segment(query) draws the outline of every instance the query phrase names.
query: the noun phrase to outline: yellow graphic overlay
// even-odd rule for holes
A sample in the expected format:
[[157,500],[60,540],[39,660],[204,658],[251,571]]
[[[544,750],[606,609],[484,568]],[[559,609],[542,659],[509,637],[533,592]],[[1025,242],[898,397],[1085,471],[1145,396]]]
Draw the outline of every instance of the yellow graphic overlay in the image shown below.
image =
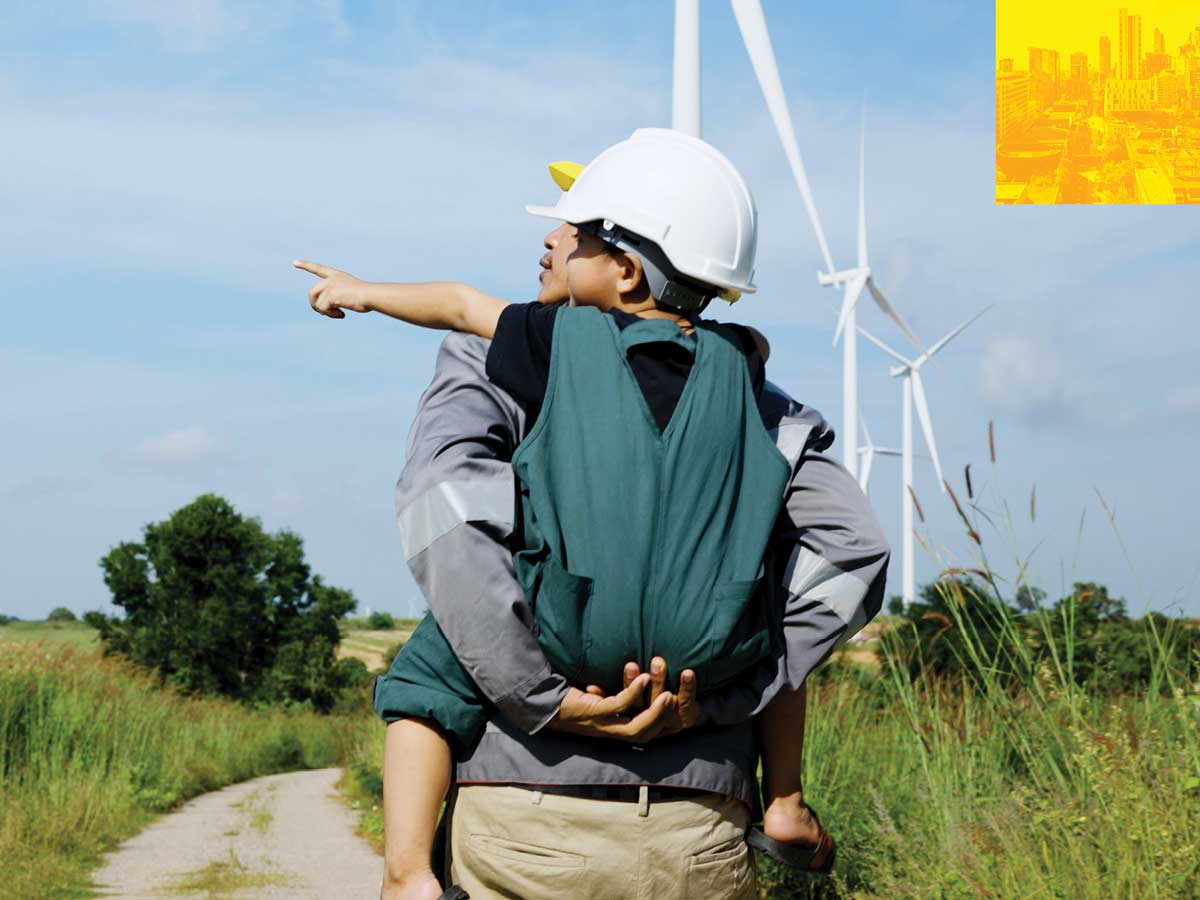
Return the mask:
[[996,0],[996,203],[1145,204],[1200,203],[1200,4],[1193,0],[1135,0],[1120,5],[1090,0]]

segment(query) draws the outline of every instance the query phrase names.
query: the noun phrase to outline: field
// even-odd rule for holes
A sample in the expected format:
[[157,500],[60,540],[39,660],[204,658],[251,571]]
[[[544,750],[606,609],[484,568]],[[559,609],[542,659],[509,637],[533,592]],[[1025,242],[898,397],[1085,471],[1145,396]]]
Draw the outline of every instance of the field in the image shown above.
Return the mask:
[[408,639],[420,622],[416,619],[396,619],[394,629],[372,629],[368,627],[365,619],[348,619],[343,621],[341,629],[341,642],[338,648],[338,658],[354,657],[362,660],[370,671],[383,671],[390,665],[391,659],[388,654],[396,645]]
[[12,642],[42,642],[55,645],[67,644],[83,648],[92,648],[99,649],[98,632],[82,622],[66,622],[18,621],[0,626],[0,645]]

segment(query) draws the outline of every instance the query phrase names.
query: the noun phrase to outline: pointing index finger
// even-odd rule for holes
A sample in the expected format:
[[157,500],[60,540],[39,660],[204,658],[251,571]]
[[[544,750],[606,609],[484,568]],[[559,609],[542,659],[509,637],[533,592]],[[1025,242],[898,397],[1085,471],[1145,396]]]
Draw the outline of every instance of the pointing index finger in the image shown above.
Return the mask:
[[309,272],[322,278],[326,278],[334,271],[329,267],[316,263],[304,260],[293,260],[293,266],[299,269]]

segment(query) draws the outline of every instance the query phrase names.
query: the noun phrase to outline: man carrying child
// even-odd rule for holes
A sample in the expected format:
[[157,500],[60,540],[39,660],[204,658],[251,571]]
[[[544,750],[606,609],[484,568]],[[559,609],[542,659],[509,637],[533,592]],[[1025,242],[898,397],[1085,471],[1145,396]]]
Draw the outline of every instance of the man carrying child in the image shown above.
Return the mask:
[[[753,896],[753,872],[743,837],[756,804],[755,753],[762,748],[768,805],[754,844],[784,861],[824,872],[832,862],[832,844],[801,799],[799,780],[806,672],[879,609],[888,552],[873,516],[849,474],[822,454],[833,438],[822,419],[762,381],[766,344],[747,329],[706,322],[696,315],[712,297],[752,290],[755,209],[737,172],[712,147],[677,133],[645,129],[593,160],[549,213],[579,227],[573,234],[557,228],[548,274],[560,263],[574,308],[508,305],[459,285],[372,285],[305,264],[323,279],[310,298],[325,315],[374,309],[416,323],[496,338],[491,347],[454,334],[444,342],[434,383],[422,399],[397,497],[407,556],[433,613],[376,688],[376,709],[389,720],[387,782],[405,781],[407,813],[388,811],[389,874],[396,874],[396,896],[437,896],[433,880],[413,871],[427,845],[454,749],[457,796],[451,830],[454,879],[480,896]],[[597,694],[615,693],[625,707],[649,678],[657,694],[648,713],[605,722]],[[643,745],[576,737],[595,732],[634,739],[696,723],[701,727]],[[516,568],[500,543],[517,530]],[[517,471],[517,516],[512,509],[510,462]],[[557,251],[564,240],[577,243],[564,260]],[[758,714],[758,746],[748,719]]]

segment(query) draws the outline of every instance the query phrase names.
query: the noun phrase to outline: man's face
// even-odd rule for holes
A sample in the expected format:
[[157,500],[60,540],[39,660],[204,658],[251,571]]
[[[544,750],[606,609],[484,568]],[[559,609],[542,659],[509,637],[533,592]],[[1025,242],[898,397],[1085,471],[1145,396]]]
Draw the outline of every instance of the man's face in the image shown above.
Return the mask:
[[539,261],[543,271],[539,277],[541,288],[536,298],[538,303],[554,303],[568,299],[566,264],[567,259],[575,250],[578,244],[578,235],[576,226],[564,222],[548,234],[543,241],[547,251]]

